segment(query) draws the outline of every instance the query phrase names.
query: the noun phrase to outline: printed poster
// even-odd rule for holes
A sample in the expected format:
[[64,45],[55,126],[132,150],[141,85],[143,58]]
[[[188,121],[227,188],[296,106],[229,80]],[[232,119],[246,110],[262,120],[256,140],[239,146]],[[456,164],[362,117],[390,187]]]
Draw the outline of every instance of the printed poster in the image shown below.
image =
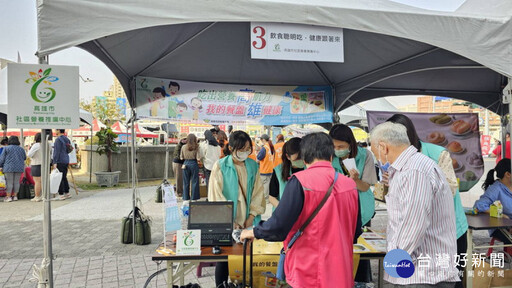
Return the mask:
[[261,86],[221,84],[194,82],[145,77],[136,77],[136,106],[138,118],[148,118],[185,123],[206,123],[211,125],[241,123],[265,125],[281,125],[319,123],[332,123],[333,99],[331,86]]
[[[456,175],[460,180],[460,192],[467,191],[476,184],[484,173],[484,165],[480,143],[479,124],[478,114],[474,113],[401,113],[411,119],[415,127],[421,141],[443,146],[449,152],[453,162],[452,164]],[[368,123],[370,131],[377,125],[384,122],[396,112],[367,111]]]
[[173,232],[181,229],[181,219],[180,215],[177,201],[176,196],[174,192],[174,186],[167,184],[168,185],[162,184],[163,199],[165,210],[165,232]]
[[0,103],[7,103],[8,117],[9,128],[48,129],[74,129],[79,128],[80,119],[79,115],[79,81],[78,79],[79,71],[78,67],[72,66],[9,63],[0,73],[0,77],[5,81],[0,89]]

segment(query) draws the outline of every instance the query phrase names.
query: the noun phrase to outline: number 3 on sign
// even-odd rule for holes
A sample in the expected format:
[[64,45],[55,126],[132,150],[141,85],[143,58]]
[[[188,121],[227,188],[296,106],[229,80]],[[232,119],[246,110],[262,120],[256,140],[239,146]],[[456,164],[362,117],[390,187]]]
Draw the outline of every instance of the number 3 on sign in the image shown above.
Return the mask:
[[253,28],[253,32],[256,36],[257,39],[259,39],[259,41],[254,41],[252,42],[252,46],[256,49],[261,49],[265,48],[266,44],[266,40],[264,38],[265,34],[265,30],[264,28],[260,26],[257,26]]

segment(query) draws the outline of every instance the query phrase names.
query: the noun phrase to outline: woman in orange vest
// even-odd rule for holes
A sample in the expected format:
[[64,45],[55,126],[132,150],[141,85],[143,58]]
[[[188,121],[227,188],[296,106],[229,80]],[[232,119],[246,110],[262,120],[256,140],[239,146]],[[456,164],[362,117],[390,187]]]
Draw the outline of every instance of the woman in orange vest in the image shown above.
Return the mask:
[[263,144],[263,146],[259,152],[257,156],[257,160],[259,161],[260,165],[259,169],[260,171],[260,175],[262,182],[264,186],[264,190],[266,199],[268,199],[269,195],[269,187],[272,174],[274,166],[274,159],[275,151],[274,147],[270,138],[267,134],[263,134],[260,138]]
[[283,147],[285,143],[284,138],[285,137],[281,134],[278,134],[276,138],[277,140],[276,144],[274,145],[275,151],[274,164],[274,168],[281,164],[282,162]]

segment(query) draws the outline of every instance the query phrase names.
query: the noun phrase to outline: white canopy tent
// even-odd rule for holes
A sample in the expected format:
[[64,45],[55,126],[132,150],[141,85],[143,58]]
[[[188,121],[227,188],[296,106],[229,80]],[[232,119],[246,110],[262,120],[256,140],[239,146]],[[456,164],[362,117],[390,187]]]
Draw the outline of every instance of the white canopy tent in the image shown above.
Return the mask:
[[379,98],[357,104],[338,112],[339,122],[344,124],[356,126],[358,127],[367,126],[366,117],[366,111],[370,110],[381,111],[398,112],[399,110],[392,104],[384,98]]
[[[107,2],[91,0],[68,1],[64,0],[39,1],[38,13],[39,57],[73,46],[82,47],[103,61],[116,75],[122,84],[133,107],[135,96],[129,86],[134,76],[149,76],[174,79],[221,83],[283,85],[331,85],[336,91],[335,108],[337,112],[349,106],[348,99],[356,103],[382,96],[424,94],[445,96],[469,100],[504,115],[499,101],[507,77],[512,77],[512,2],[501,0],[478,1],[467,0],[454,13],[421,9],[387,0],[351,0],[300,2],[289,0],[255,1],[165,1],[151,0],[142,2],[126,1]],[[344,28],[345,63],[253,60],[250,56],[249,37],[251,21],[295,23]]]
[[[124,88],[131,106],[136,107],[134,77],[145,76],[181,80],[252,85],[330,85],[335,92],[335,113],[358,102],[386,96],[428,94],[462,99],[476,103],[502,115],[506,113],[502,101],[502,91],[512,73],[512,0],[466,0],[461,7],[452,12],[421,9],[387,0],[339,0],[335,1],[253,0],[227,1],[189,0],[163,1],[156,0],[138,1],[119,0],[106,2],[98,0],[39,0],[38,5],[38,56],[43,60],[48,55],[66,48],[76,46],[85,49],[105,63],[114,73]],[[250,22],[279,22],[344,28],[344,63],[281,61],[250,59]],[[132,152],[132,166],[136,160]]]

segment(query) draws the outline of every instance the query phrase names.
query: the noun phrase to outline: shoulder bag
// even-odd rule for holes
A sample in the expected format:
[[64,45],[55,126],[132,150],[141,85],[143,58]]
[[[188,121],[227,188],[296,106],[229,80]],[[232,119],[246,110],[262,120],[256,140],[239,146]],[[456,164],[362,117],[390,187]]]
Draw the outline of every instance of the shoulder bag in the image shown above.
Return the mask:
[[331,194],[333,188],[338,178],[338,172],[335,172],[335,176],[333,182],[326,193],[324,197],[317,207],[301,227],[294,235],[288,244],[286,251],[283,247],[280,253],[280,257],[277,269],[276,277],[282,281],[286,281],[285,273],[284,268],[286,253],[291,249],[293,245],[296,241],[304,232],[306,228],[315,217],[326,202]]

